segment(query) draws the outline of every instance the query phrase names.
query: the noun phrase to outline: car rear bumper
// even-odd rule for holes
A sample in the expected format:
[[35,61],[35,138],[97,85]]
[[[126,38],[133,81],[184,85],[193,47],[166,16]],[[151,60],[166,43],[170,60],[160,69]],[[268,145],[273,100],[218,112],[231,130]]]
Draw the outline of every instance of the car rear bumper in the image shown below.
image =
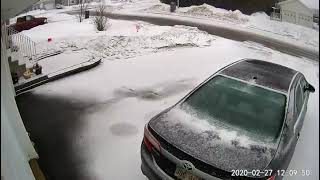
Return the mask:
[[143,142],[141,146],[141,162],[142,160],[141,169],[143,174],[150,180],[174,180],[162,170],[161,169],[155,162],[153,158],[149,152],[147,151],[146,147]]

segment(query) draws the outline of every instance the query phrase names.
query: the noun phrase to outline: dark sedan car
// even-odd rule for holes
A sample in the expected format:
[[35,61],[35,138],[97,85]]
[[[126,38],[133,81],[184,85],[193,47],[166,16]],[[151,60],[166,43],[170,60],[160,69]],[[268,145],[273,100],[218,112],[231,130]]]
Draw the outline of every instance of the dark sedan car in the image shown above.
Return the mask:
[[24,30],[27,30],[37,26],[42,25],[46,23],[47,23],[47,18],[43,17],[39,17],[37,18],[33,16],[29,15],[26,16],[18,17],[16,23],[10,26],[11,27],[17,31],[20,32]]
[[307,108],[309,93],[315,91],[314,87],[307,82],[303,74],[294,70],[277,64],[251,59],[244,59],[229,65],[218,71],[197,87],[175,105],[165,110],[150,120],[145,127],[144,138],[141,146],[142,172],[150,179],[163,179],[167,180],[174,179],[192,180],[209,179],[266,179],[270,180],[281,179],[291,160],[303,123]]

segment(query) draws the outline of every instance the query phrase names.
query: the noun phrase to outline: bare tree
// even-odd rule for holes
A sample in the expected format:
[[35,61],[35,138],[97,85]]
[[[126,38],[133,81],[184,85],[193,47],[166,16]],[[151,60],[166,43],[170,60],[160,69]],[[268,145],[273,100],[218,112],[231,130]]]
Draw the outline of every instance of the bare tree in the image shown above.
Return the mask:
[[96,15],[93,20],[96,28],[97,28],[98,31],[103,31],[107,29],[107,22],[108,20],[106,16],[106,6],[102,4],[100,4],[96,10]]
[[79,4],[78,3],[79,11],[78,17],[80,22],[84,21],[83,20],[83,17],[85,13],[85,12],[88,8],[88,3],[91,1],[89,0],[78,0]]

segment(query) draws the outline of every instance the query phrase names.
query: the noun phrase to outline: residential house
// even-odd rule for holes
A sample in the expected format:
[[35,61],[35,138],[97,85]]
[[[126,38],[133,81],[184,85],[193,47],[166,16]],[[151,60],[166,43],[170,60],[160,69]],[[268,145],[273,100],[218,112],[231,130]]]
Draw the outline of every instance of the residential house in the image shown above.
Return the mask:
[[313,26],[313,21],[314,11],[309,7],[305,4],[299,0],[286,0],[284,1],[278,2],[274,8],[273,7],[274,11],[271,15],[271,19],[274,19],[286,22],[297,24],[303,26],[312,28]]
[[61,5],[65,6],[69,6],[79,4],[79,0],[59,0]]
[[35,180],[35,176],[32,172],[36,172],[33,165],[33,160],[38,158],[38,154],[35,150],[23,123],[16,104],[15,97],[15,92],[10,72],[8,57],[8,52],[6,44],[8,44],[8,37],[6,22],[28,7],[35,3],[38,0],[1,0],[1,179],[6,180]]

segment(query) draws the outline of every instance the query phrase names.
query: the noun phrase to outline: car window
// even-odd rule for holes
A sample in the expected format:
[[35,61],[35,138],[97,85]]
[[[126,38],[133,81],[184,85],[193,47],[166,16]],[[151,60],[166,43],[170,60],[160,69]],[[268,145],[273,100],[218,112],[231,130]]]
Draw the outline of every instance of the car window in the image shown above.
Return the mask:
[[298,83],[295,90],[295,114],[298,116],[299,115],[302,108],[303,102],[303,91],[301,87],[300,83]]
[[28,21],[34,19],[34,17],[32,16],[26,16],[26,20]]
[[200,114],[204,114],[213,119],[208,119],[209,123],[221,123],[233,127],[242,129],[247,132],[274,139],[276,138],[282,126],[286,103],[286,97],[282,94],[240,81],[221,76],[216,76],[191,95],[182,105],[186,104]]
[[26,16],[21,17],[17,18],[17,22],[22,22],[26,21]]

